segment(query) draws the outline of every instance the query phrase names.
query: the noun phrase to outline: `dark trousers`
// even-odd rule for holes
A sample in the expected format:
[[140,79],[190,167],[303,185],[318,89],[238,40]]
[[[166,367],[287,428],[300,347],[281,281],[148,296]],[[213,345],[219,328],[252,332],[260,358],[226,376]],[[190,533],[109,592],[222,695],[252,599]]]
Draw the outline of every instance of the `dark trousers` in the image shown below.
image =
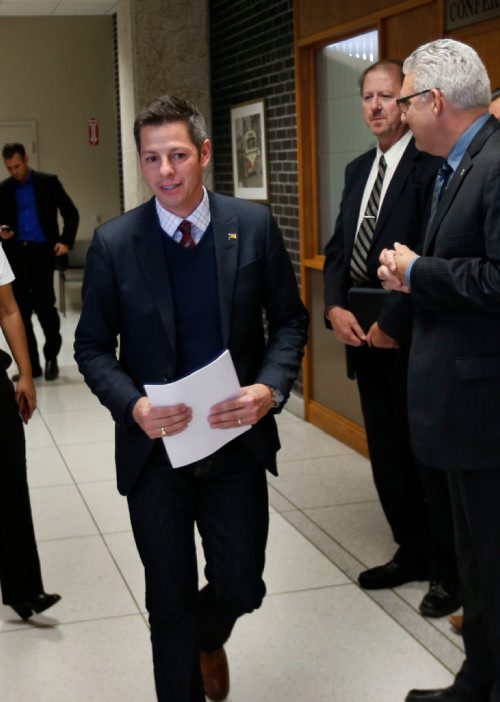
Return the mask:
[[464,639],[466,657],[454,684],[462,699],[477,702],[500,702],[500,469],[448,472],[455,528],[457,556],[464,613],[462,634]]
[[457,580],[450,499],[446,475],[420,468],[414,459],[410,443],[407,409],[407,371],[408,355],[405,350],[383,350],[363,347],[355,350],[354,360],[374,480],[382,507],[399,549],[395,556],[397,560],[419,562],[430,565],[430,578],[449,583],[450,587],[455,587]]
[[[268,529],[268,502],[265,470],[257,464],[237,440],[214,454],[214,461],[197,466],[173,469],[168,464],[163,447],[159,441],[128,499],[132,526],[138,550],[145,568],[146,584],[146,604],[149,614],[156,688],[159,702],[205,702],[199,664],[200,651],[214,652],[227,641],[237,618],[259,607],[265,594],[265,586],[262,578]],[[199,592],[194,533],[195,523],[201,536],[206,563],[205,573],[208,584]]]
[[22,422],[18,414],[13,385],[3,370],[0,374],[0,445],[2,454],[1,467],[0,514],[0,581],[4,605],[21,602],[43,591],[41,572],[33,525],[27,479],[24,432]]
[[54,270],[54,254],[49,245],[26,242],[17,242],[14,258],[11,263],[16,278],[13,284],[14,293],[25,325],[30,356],[33,372],[39,371],[41,367],[37,344],[31,319],[33,312],[37,315],[45,337],[43,352],[45,359],[55,359],[61,349],[62,340],[60,333],[60,318],[55,305],[56,301],[53,282]]

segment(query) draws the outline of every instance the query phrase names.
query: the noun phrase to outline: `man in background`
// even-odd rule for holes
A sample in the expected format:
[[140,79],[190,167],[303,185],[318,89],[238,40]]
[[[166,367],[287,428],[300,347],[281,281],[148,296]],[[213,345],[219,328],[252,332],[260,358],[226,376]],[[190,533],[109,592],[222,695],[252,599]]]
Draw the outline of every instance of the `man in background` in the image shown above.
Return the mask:
[[[411,581],[430,580],[430,587],[419,607],[424,616],[441,617],[459,608],[451,513],[446,478],[441,475],[432,476],[423,483],[411,452],[408,432],[406,398],[407,368],[412,319],[411,305],[402,305],[398,295],[384,296],[376,273],[380,251],[398,236],[413,247],[419,242],[427,215],[431,189],[440,161],[417,152],[411,132],[403,121],[396,100],[402,85],[402,63],[385,59],[372,65],[363,73],[359,82],[364,120],[377,141],[377,146],[347,165],[344,190],[334,233],[325,250],[325,315],[337,338],[346,345],[349,378],[357,378],[375,485],[398,549],[389,563],[366,570],[359,575],[359,584],[366,589],[391,588]],[[356,300],[363,305],[377,303],[377,309],[363,327]]]
[[[13,288],[26,330],[33,377],[40,377],[43,373],[31,318],[34,311],[37,315],[45,337],[43,351],[45,362],[44,379],[51,381],[57,378],[59,373],[57,357],[61,347],[60,320],[55,304],[54,279],[55,259],[67,254],[75,239],[79,221],[78,211],[56,176],[32,170],[24,147],[21,143],[4,144],[2,155],[10,177],[0,183],[0,238],[4,241],[5,251],[15,275]],[[63,230],[59,230],[58,213],[63,221]]]
[[410,691],[406,702],[500,702],[500,612],[498,595],[500,588],[500,458],[498,448],[498,432],[500,424],[500,124],[488,111],[491,95],[488,74],[474,48],[450,39],[441,39],[417,48],[404,63],[404,81],[399,102],[419,150],[446,158],[436,181],[431,218],[425,237],[422,257],[400,242],[382,253],[379,275],[387,288],[410,294],[415,313],[409,368],[408,397],[410,427],[413,450],[429,472],[447,474],[450,485],[464,616],[462,629],[466,658],[452,685],[446,689]]

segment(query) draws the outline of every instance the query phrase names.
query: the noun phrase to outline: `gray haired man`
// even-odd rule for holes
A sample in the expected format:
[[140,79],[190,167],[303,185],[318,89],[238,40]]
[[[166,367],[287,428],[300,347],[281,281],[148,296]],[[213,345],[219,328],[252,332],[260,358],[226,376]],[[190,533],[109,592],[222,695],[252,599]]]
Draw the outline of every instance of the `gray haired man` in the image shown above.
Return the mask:
[[418,48],[404,62],[405,77],[398,103],[420,149],[447,159],[437,178],[430,220],[425,237],[422,257],[396,242],[394,249],[382,251],[379,273],[385,287],[411,294],[415,315],[408,379],[410,433],[415,453],[430,470],[447,470],[451,492],[461,590],[464,612],[463,633],[466,657],[451,687],[439,690],[412,690],[406,697],[407,702],[498,702],[500,698],[500,608],[497,603],[500,583],[500,458],[498,447],[500,416],[500,124],[488,111],[491,95],[489,78],[481,59],[471,47],[450,39],[442,39]]

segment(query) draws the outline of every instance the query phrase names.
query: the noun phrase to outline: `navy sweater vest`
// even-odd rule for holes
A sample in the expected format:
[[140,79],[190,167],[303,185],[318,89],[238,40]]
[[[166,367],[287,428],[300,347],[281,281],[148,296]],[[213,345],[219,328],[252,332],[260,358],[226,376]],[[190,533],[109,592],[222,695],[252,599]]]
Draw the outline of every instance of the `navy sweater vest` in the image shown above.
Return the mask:
[[210,224],[197,246],[192,249],[183,248],[165,233],[163,240],[166,262],[170,277],[175,311],[177,347],[177,357],[176,378],[180,378],[202,367],[213,360],[223,351],[216,261],[212,225]]

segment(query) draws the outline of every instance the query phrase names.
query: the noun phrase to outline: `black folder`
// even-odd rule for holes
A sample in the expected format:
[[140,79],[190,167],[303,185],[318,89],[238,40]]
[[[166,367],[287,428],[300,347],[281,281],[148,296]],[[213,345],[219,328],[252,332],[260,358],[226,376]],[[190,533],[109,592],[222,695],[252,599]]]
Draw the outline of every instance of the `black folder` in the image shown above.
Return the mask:
[[363,330],[367,333],[371,326],[379,317],[385,298],[390,292],[382,288],[352,287],[349,291],[348,302],[350,311],[354,314]]

